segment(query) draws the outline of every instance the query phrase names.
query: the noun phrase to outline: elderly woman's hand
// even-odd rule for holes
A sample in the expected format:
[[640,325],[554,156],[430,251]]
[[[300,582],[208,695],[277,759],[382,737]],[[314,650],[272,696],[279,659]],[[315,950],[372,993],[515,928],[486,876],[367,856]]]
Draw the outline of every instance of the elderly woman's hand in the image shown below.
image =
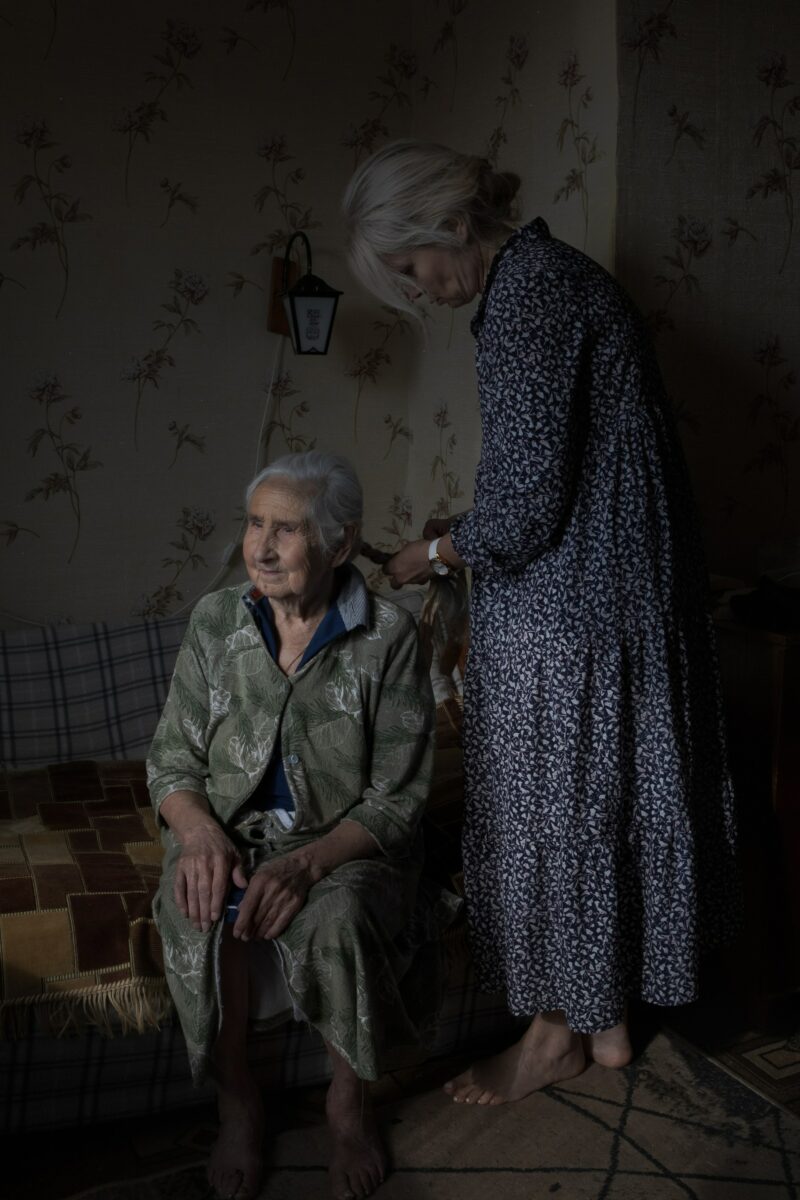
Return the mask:
[[421,539],[409,543],[389,560],[383,568],[384,572],[388,577],[393,588],[399,588],[408,584],[424,583],[428,581],[433,574],[428,557],[429,540]]
[[231,880],[237,887],[247,887],[247,881],[237,849],[216,822],[209,821],[182,832],[180,856],[175,869],[174,889],[175,903],[196,930],[208,931],[213,923],[221,917]]
[[323,836],[309,845],[263,864],[253,873],[239,907],[239,914],[233,928],[233,935],[245,941],[255,938],[277,938],[288,926],[294,917],[304,906],[310,889],[339,867],[357,860],[369,860],[380,853],[380,847],[372,835],[356,821],[345,819]]
[[180,848],[175,870],[173,893],[176,906],[198,931],[208,932],[212,923],[221,918],[231,879],[239,888],[247,885],[239,853],[211,812],[206,797],[188,789],[180,789],[166,796],[158,812],[175,836]]
[[233,928],[233,936],[246,941],[259,938],[265,939],[278,937],[304,905],[309,891],[316,881],[309,862],[304,858],[290,854],[264,864],[252,874],[239,907],[239,913]]

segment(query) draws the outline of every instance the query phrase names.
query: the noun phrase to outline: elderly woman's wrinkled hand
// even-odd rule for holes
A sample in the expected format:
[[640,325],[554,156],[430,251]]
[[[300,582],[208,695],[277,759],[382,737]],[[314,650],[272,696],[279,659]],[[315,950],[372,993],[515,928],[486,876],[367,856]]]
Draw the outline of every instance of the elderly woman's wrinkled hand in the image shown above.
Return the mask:
[[231,880],[239,887],[247,887],[247,880],[242,868],[240,856],[236,848],[216,822],[207,822],[196,826],[182,835],[180,856],[176,866],[174,886],[175,903],[196,930],[206,932],[221,916]]
[[409,543],[389,560],[383,568],[384,572],[388,577],[392,587],[396,589],[409,584],[426,583],[433,575],[428,555],[429,544],[427,540],[421,539]]
[[309,891],[316,881],[308,863],[302,858],[290,854],[262,865],[252,874],[239,907],[239,914],[233,928],[233,935],[244,940],[278,938],[304,905]]

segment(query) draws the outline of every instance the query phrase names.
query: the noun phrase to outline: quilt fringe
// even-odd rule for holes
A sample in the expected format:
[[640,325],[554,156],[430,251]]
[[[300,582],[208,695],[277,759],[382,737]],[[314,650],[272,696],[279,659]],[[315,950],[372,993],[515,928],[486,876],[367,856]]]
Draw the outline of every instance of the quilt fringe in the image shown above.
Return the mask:
[[174,1014],[174,1007],[164,980],[126,981],[93,987],[72,993],[42,994],[20,998],[0,1004],[0,1040],[13,1040],[26,1037],[36,1030],[58,1038],[81,1033],[88,1026],[95,1027],[106,1037],[157,1030],[169,1022]]

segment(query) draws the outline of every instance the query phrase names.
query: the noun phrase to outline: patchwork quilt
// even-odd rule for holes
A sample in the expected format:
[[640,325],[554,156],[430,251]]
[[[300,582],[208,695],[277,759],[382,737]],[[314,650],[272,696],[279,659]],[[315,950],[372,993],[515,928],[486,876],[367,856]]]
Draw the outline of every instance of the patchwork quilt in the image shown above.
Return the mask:
[[171,1011],[163,976],[160,942],[151,916],[151,901],[158,882],[162,851],[147,791],[143,762],[75,763],[6,774],[0,786],[0,1027],[6,1032],[24,1033],[32,1025],[56,1030],[87,1019],[103,1028],[121,1024],[122,1030],[156,1028]]

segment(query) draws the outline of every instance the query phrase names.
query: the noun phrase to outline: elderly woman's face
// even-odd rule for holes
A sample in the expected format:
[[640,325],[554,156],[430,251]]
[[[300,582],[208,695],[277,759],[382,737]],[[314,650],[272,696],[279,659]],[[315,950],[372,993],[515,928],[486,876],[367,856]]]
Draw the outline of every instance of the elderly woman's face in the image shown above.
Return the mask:
[[392,269],[408,278],[407,293],[410,299],[415,300],[423,296],[433,303],[457,307],[470,303],[483,288],[485,271],[480,245],[474,241],[459,248],[440,246],[423,246],[399,254],[387,255],[384,261]]
[[309,532],[306,516],[308,504],[306,495],[287,480],[276,478],[265,482],[255,490],[248,506],[247,525],[243,546],[243,556],[251,580],[261,592],[271,600],[290,602],[314,596],[329,578],[335,562],[325,556]]

